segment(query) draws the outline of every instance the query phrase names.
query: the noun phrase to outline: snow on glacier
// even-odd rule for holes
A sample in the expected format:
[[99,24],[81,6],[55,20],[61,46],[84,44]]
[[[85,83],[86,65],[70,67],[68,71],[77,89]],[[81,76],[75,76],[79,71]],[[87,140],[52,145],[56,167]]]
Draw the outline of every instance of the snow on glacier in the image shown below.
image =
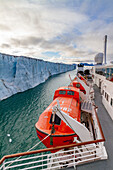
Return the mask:
[[30,58],[21,56],[19,57],[10,55],[2,54],[0,52],[0,100],[2,100],[9,97],[14,94],[19,93],[17,92],[22,92],[29,89],[34,87],[45,81],[46,79],[52,75],[58,74],[64,72],[75,69],[74,68],[74,65],[70,65],[59,63],[54,63],[41,60],[37,59]]

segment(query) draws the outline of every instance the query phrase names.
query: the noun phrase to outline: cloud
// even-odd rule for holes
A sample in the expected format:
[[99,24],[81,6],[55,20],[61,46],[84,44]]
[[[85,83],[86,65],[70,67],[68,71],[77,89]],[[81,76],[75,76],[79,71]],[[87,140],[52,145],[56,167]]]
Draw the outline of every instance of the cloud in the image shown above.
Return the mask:
[[42,38],[38,38],[30,36],[30,37],[18,39],[12,38],[11,40],[11,44],[15,45],[16,46],[21,46],[25,47],[34,46],[39,44],[44,41],[46,41]]
[[10,48],[10,45],[8,44],[3,44],[2,43],[1,48]]
[[[97,0],[92,2],[88,0],[84,1],[62,0],[63,1],[55,0],[37,0],[19,0],[21,1],[13,0],[7,0],[3,1],[0,1],[0,48],[0,52],[8,52],[11,54],[23,55],[45,59],[56,62],[59,59],[54,55],[49,57],[43,53],[48,51],[53,52],[60,52],[59,61],[69,63],[74,62],[79,60],[92,61],[97,52],[103,52],[104,46],[104,35],[108,34],[108,49],[107,47],[108,56],[113,56],[112,48],[113,40],[112,29],[113,31],[113,22],[112,18],[113,14],[113,2],[109,0],[97,1]],[[107,58],[110,59],[110,57]]]
[[3,24],[0,24],[0,30],[5,31],[10,31],[10,28],[7,26]]

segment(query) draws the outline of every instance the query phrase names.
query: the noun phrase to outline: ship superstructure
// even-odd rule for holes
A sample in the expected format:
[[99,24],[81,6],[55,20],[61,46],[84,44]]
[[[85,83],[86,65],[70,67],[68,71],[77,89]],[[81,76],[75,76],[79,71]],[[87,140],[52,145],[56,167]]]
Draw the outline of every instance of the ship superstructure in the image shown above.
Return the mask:
[[103,53],[98,53],[95,57],[95,65],[92,69],[92,75],[94,83],[95,84],[99,87],[101,95],[102,95],[102,102],[110,116],[113,121],[113,65],[112,61],[111,64],[107,64],[106,61],[106,56],[107,40],[107,35],[105,35],[104,51],[104,55]]
[[102,97],[102,102],[109,114],[112,119],[113,119],[113,64],[107,65],[108,64],[104,65],[96,65],[93,69],[93,73],[92,71],[94,83],[99,87]]

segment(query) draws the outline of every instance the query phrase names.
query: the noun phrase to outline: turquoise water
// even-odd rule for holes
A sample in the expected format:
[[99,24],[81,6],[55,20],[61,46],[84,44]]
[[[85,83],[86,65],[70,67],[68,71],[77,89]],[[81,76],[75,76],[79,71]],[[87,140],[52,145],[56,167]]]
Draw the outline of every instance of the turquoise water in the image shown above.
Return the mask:
[[[69,71],[69,72],[54,76],[51,77],[45,82],[32,89],[26,91],[22,93],[19,93],[7,99],[0,102],[0,158],[1,158],[5,155],[22,152],[26,151],[36,144],[39,140],[36,134],[35,125],[35,124],[38,120],[39,116],[46,108],[52,101],[55,90],[59,87],[67,85],[70,83],[69,75],[69,73],[73,79],[76,73],[76,70],[73,71]],[[41,144],[34,149],[36,149],[42,148],[46,147],[42,144]]]

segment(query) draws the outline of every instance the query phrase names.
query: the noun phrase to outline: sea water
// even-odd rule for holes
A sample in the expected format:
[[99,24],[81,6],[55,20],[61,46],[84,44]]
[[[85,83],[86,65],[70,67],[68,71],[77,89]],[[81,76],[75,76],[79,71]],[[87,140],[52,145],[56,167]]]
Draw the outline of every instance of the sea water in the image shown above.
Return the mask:
[[[35,144],[39,142],[39,140],[36,134],[35,125],[36,121],[37,122],[40,115],[47,107],[51,102],[52,102],[55,90],[60,87],[68,85],[70,82],[69,73],[72,79],[74,78],[76,74],[76,70],[72,70],[74,71],[71,71],[54,76],[51,77],[43,83],[34,88],[21,93],[16,94],[9,98],[0,102],[0,160],[4,155],[8,155],[16,153],[25,152],[35,145]],[[45,148],[45,147],[42,143],[35,148],[33,149],[38,149]]]

